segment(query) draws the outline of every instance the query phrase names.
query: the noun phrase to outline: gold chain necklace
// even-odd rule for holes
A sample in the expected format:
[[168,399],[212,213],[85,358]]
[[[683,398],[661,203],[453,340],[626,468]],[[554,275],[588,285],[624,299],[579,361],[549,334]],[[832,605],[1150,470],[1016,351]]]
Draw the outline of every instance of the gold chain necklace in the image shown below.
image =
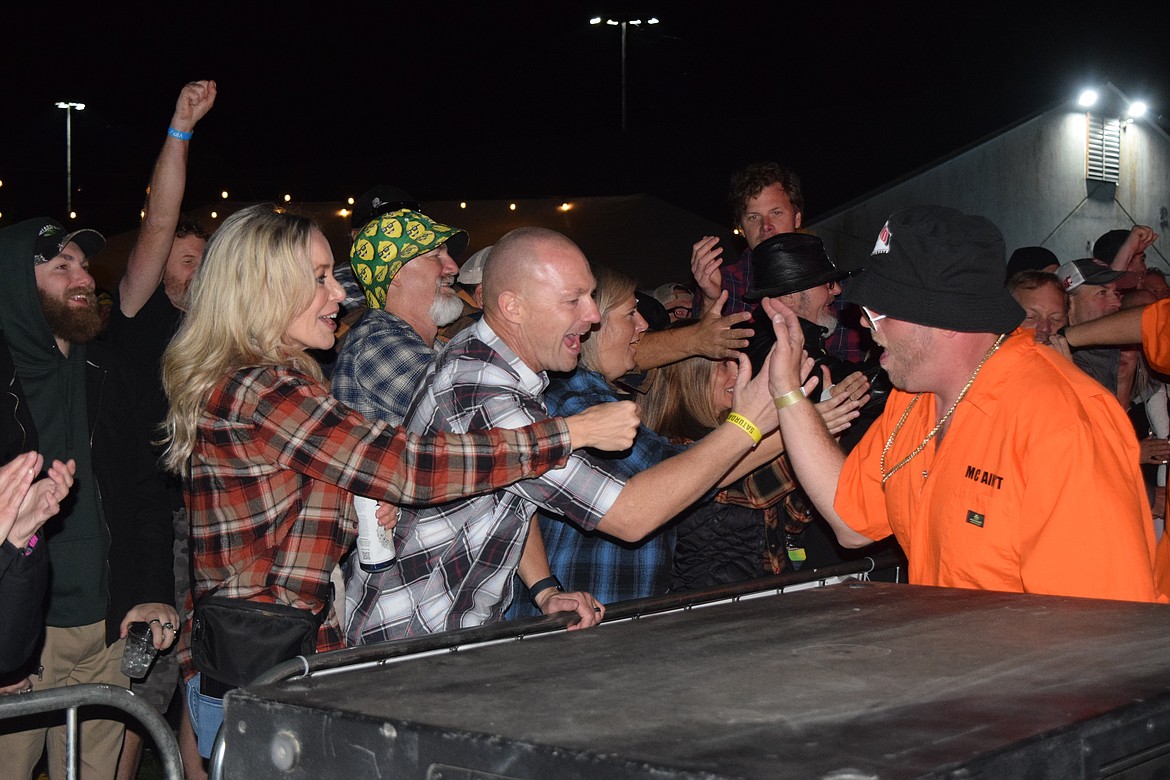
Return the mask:
[[945,425],[967,393],[987,360],[996,352],[1006,338],[1006,334],[1001,334],[982,359],[952,405],[916,448],[887,472],[886,467],[886,457],[900,431],[914,407],[924,393],[919,393],[912,399],[890,435],[882,451],[879,466],[882,476],[881,485],[884,493],[886,483],[893,475],[924,450],[926,446]]

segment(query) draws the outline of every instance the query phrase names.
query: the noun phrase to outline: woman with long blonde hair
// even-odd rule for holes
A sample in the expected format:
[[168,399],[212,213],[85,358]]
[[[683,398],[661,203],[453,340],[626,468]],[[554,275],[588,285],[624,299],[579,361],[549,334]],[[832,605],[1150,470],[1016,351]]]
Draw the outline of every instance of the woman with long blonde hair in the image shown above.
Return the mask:
[[[247,601],[283,604],[313,613],[321,623],[316,635],[316,651],[341,648],[343,635],[330,597],[330,573],[355,541],[356,524],[350,496],[357,494],[397,504],[432,504],[489,491],[563,464],[573,446],[625,447],[633,436],[633,412],[611,404],[599,414],[547,420],[522,429],[421,437],[363,418],[330,396],[319,367],[306,350],[332,348],[342,290],[332,276],[333,256],[326,238],[309,219],[263,204],[244,209],[228,218],[207,244],[183,324],[163,357],[163,384],[171,404],[165,427],[165,466],[182,476],[191,526],[192,600],[196,603],[207,594]],[[187,699],[202,751],[207,755],[221,716],[219,700],[226,686],[199,673],[192,659],[190,620],[181,635],[179,655],[188,684]]]

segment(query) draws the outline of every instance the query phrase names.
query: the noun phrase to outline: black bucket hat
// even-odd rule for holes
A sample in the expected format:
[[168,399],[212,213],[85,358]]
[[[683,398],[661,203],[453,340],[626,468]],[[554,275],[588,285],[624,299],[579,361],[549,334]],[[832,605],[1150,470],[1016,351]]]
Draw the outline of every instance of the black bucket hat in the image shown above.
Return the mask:
[[988,219],[941,206],[917,206],[894,213],[882,228],[867,264],[846,283],[841,298],[900,320],[936,328],[973,333],[1008,333],[1020,325],[1026,314],[1003,285],[1005,246],[1001,233]]
[[763,297],[779,296],[812,288],[829,282],[842,280],[849,275],[847,271],[837,268],[827,256],[821,239],[812,235],[800,233],[783,233],[771,237],[757,245],[752,251],[752,282],[744,297],[748,300],[757,300]]

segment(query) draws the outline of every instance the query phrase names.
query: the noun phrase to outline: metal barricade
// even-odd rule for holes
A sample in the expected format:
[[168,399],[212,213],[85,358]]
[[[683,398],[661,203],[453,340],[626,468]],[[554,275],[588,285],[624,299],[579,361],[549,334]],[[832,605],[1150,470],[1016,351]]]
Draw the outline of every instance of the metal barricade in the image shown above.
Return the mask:
[[[408,639],[358,646],[307,657],[301,656],[277,665],[250,683],[248,687],[275,683],[294,678],[342,673],[365,666],[389,664],[426,654],[455,652],[482,644],[521,641],[528,637],[564,630],[578,621],[576,613],[563,612],[541,617],[510,621]],[[905,558],[898,553],[884,552],[874,556],[815,569],[790,572],[754,580],[693,591],[626,601],[607,607],[605,623],[637,619],[645,616],[680,610],[697,609],[721,603],[824,586],[854,579],[867,579],[870,573],[881,570],[895,572],[895,581],[904,582]],[[221,727],[214,744],[209,764],[209,780],[223,780],[227,748],[225,730]]]
[[177,740],[169,725],[151,705],[128,689],[108,684],[80,684],[0,697],[0,720],[64,710],[66,734],[66,768],[68,780],[75,780],[78,776],[78,707],[94,705],[116,708],[134,717],[144,726],[156,745],[165,775],[170,780],[183,780],[184,774]]

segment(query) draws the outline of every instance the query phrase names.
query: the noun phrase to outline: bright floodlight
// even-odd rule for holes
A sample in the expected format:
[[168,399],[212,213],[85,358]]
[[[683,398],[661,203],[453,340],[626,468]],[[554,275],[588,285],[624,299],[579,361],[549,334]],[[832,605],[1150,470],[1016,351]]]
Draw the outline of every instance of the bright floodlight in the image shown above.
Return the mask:
[[1129,107],[1127,114],[1130,118],[1140,118],[1147,112],[1147,105],[1141,101],[1134,101]]
[[1087,89],[1080,94],[1078,101],[1078,105],[1082,107],[1090,107],[1095,104],[1098,98],[1098,94],[1095,90]]
[[601,17],[594,17],[589,20],[589,24],[593,25],[600,24],[602,21]]
[[74,109],[79,111],[85,109],[85,103],[58,101],[55,106],[62,109]]
[[607,19],[606,22],[607,25],[617,26],[621,23],[617,21],[612,19]]
[[659,23],[659,22],[658,18],[652,17],[647,20],[648,25],[649,24],[655,24]]
[[634,19],[636,20],[631,20],[630,19],[629,24],[634,25],[640,25],[642,20],[638,19]]

